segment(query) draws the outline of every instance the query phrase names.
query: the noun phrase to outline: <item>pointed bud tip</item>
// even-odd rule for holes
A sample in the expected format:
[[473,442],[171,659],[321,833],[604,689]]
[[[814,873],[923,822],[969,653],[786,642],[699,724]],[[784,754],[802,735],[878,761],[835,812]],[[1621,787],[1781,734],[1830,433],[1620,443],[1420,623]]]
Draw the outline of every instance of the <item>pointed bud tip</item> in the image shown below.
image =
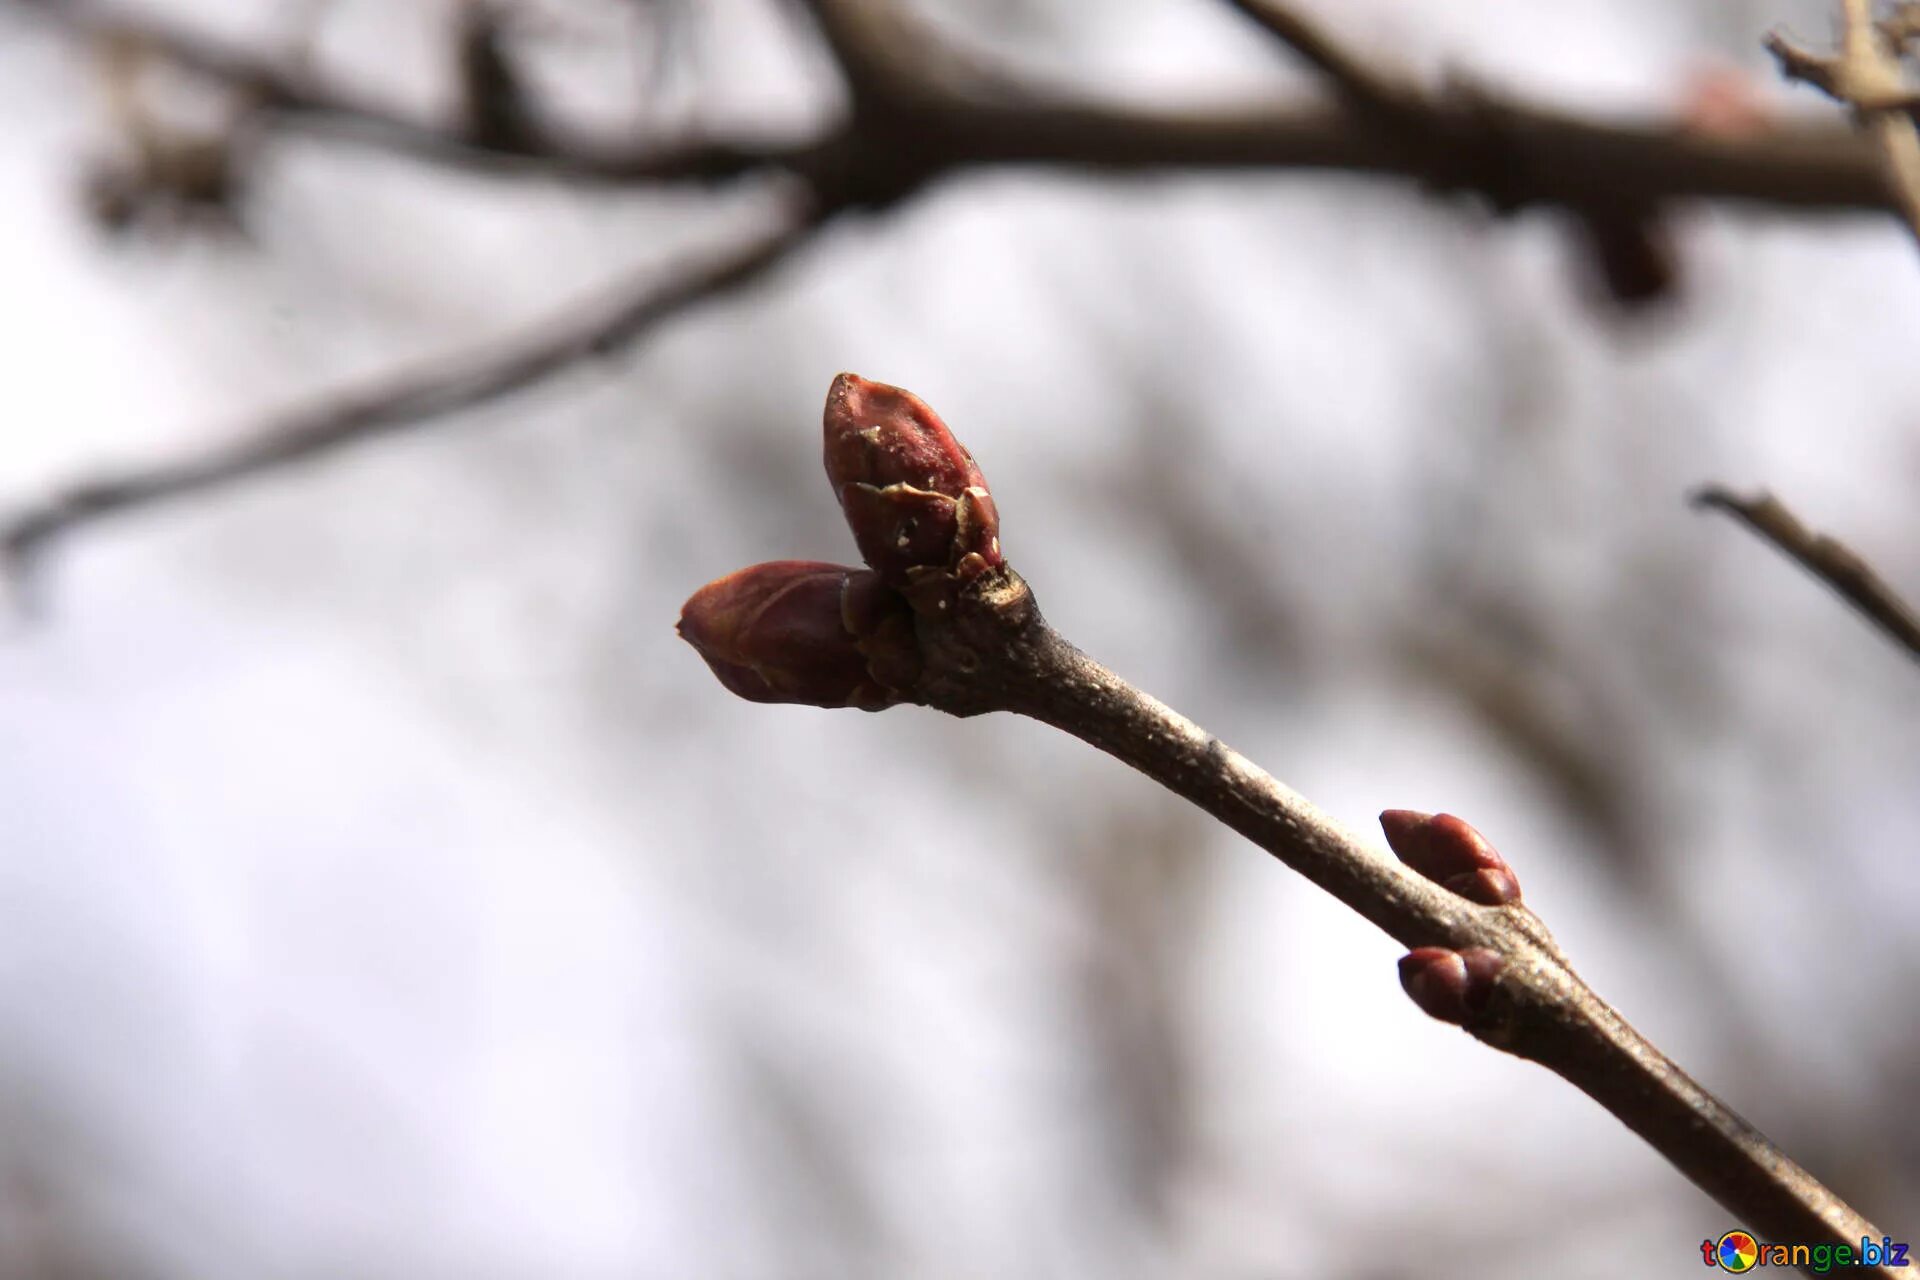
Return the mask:
[[984,479],[973,459],[929,405],[908,390],[844,372],[833,378],[823,414],[825,471],[864,559],[890,587],[905,587],[910,569],[933,568],[969,578],[1001,564],[997,515]]
[[1517,877],[1499,852],[1470,824],[1452,814],[1431,815],[1411,810],[1386,810],[1379,819],[1389,845],[1401,862],[1422,876],[1479,905],[1498,906],[1520,901],[1521,894]]
[[[888,605],[863,590],[873,574],[823,562],[777,561],[751,566],[702,586],[684,605],[676,628],[729,691],[755,702],[877,709],[901,700],[905,685],[883,682],[874,672],[882,665],[891,680],[899,681],[918,672],[890,649],[871,662],[869,651],[877,644],[911,647],[913,637],[897,628],[881,628]],[[895,598],[891,607],[902,614],[906,606]],[[850,597],[859,607],[849,610]]]

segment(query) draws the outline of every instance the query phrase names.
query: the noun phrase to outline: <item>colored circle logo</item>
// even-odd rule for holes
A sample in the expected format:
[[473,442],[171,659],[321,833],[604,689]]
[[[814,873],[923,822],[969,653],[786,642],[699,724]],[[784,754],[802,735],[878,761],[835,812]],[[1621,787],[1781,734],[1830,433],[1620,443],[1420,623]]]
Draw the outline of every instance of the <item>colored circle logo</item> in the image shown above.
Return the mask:
[[1757,1243],[1751,1235],[1742,1231],[1729,1231],[1717,1240],[1715,1256],[1719,1266],[1728,1272],[1741,1273],[1748,1271],[1756,1266],[1759,1252]]

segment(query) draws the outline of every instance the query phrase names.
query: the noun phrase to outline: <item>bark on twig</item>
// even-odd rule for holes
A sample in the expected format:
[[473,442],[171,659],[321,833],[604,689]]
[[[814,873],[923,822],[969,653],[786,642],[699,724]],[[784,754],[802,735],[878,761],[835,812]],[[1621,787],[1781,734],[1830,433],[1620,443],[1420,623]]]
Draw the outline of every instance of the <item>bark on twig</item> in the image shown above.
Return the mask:
[[1708,485],[1690,494],[1691,505],[1701,509],[1718,509],[1732,515],[1828,585],[1911,656],[1920,661],[1920,616],[1862,557],[1837,540],[1808,528],[1774,496],[1765,492],[1746,498],[1718,485]]
[[[1020,576],[1005,568],[964,587],[951,610],[918,614],[919,650],[925,665],[916,688],[917,701],[960,715],[1007,710],[1056,726],[1128,764],[1223,822],[1338,899],[1407,947],[1491,952],[1500,959],[1488,1002],[1464,1023],[1476,1039],[1554,1070],[1607,1109],[1762,1239],[1851,1244],[1882,1233],[1667,1057],[1581,980],[1538,916],[1521,902],[1482,906],[1417,874],[1359,838],[1197,725],[1100,666],[1049,628]],[[1918,1268],[1884,1266],[1872,1275],[1920,1277]]]

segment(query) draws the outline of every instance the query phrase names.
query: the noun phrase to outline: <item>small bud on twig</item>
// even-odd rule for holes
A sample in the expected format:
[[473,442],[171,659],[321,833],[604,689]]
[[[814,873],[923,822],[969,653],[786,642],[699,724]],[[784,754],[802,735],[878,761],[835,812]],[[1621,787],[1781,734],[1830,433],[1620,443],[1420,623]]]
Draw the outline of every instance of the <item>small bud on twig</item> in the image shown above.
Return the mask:
[[1450,814],[1431,815],[1409,810],[1387,810],[1379,817],[1389,845],[1407,867],[1472,902],[1491,907],[1520,902],[1521,894],[1516,875],[1495,848],[1468,823]]
[[684,605],[677,628],[729,690],[751,701],[879,710],[902,700],[920,672],[910,613],[901,597],[883,588],[871,572],[811,561],[777,561],[747,567],[701,587]]
[[1486,1007],[1505,961],[1499,954],[1487,948],[1469,948],[1460,952],[1441,947],[1421,947],[1407,954],[1398,962],[1402,986],[1420,1009],[1440,1021],[1462,1026]]
[[931,573],[966,581],[1002,564],[997,511],[975,460],[925,402],[906,390],[843,373],[833,380],[824,414],[826,472],[864,559],[888,586],[902,588]]

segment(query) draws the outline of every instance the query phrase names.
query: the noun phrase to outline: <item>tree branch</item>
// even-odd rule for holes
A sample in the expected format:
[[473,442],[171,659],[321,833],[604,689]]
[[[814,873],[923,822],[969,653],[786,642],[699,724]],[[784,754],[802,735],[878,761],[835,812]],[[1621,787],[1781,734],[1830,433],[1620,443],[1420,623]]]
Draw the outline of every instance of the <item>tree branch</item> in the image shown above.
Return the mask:
[[[1851,1246],[1880,1232],[1675,1064],[1582,981],[1539,917],[1524,904],[1514,870],[1478,833],[1456,818],[1390,810],[1380,818],[1399,861],[1367,844],[1193,722],[1101,667],[1048,627],[1027,584],[1002,558],[996,505],[974,461],[924,404],[895,389],[841,375],[828,399],[825,463],[868,570],[790,560],[754,565],[702,587],[683,607],[678,629],[729,690],[750,700],[878,709],[908,701],[960,716],[1010,711],[1062,729],[1151,778],[1258,845],[1411,950],[1401,962],[1401,981],[1420,1009],[1503,1051],[1542,1064],[1588,1094],[1763,1239]],[[1875,1274],[1916,1279],[1920,1268],[1888,1264]]]
[[1375,69],[1288,5],[1277,0],[1226,0],[1230,5],[1288,46],[1332,81],[1340,93],[1360,108],[1390,121],[1400,121],[1422,109],[1419,91]]
[[[355,92],[278,66],[185,29],[71,0],[10,0],[89,34],[122,31],[193,71],[257,93],[271,114],[456,167],[603,183],[714,181],[766,169],[794,170],[810,180],[843,179],[849,155],[863,169],[903,165],[909,158],[884,153],[905,144],[918,182],[986,166],[1046,166],[1125,173],[1260,169],[1341,171],[1413,180],[1446,189],[1482,190],[1501,208],[1530,203],[1619,206],[1679,198],[1719,199],[1801,209],[1884,209],[1891,198],[1871,146],[1841,128],[1786,125],[1740,139],[1701,136],[1664,119],[1595,121],[1497,99],[1439,101],[1426,106],[1430,135],[1445,140],[1441,155],[1384,134],[1367,111],[1350,104],[1152,111],[1061,97],[958,57],[905,17],[891,0],[806,0],[855,93],[857,121],[797,141],[700,139],[644,144],[550,138],[482,146],[458,129],[410,120]],[[1295,19],[1294,33],[1333,66],[1359,65]]]
[[[1518,900],[1482,906],[1386,857],[1193,722],[1136,689],[1074,648],[1045,625],[1022,580],[1013,574],[968,594],[949,629],[920,614],[922,654],[931,658],[919,688],[933,691],[929,704],[967,714],[988,709],[1009,710],[1058,727],[1136,769],[1232,828],[1411,949],[1442,948],[1461,956],[1483,949],[1498,957],[1497,977],[1463,1025],[1484,1043],[1547,1067],[1592,1097],[1762,1239],[1854,1244],[1881,1233],[1672,1061],[1581,980],[1538,916]],[[1920,1269],[1885,1267],[1876,1274],[1915,1277]]]
[[1843,33],[1840,54],[1827,58],[1796,47],[1778,32],[1770,33],[1764,43],[1788,79],[1807,81],[1850,107],[1875,140],[1881,154],[1885,180],[1893,202],[1916,240],[1920,240],[1920,134],[1911,113],[1920,97],[1906,82],[1899,56],[1899,41],[1873,23],[1871,0],[1840,0]]
[[[1017,166],[1123,175],[1190,171],[1311,169],[1397,176],[1440,190],[1474,192],[1501,210],[1546,203],[1600,216],[1690,196],[1803,208],[1884,208],[1889,195],[1871,144],[1842,129],[1782,126],[1759,136],[1717,137],[1662,123],[1599,123],[1481,96],[1414,97],[1405,108],[1419,133],[1381,127],[1378,105],[1398,94],[1327,38],[1266,0],[1236,0],[1373,104],[1157,112],[1049,96],[949,50],[890,0],[804,0],[848,79],[855,109],[840,123],[801,143],[757,144],[716,141],[641,147],[510,134],[483,139],[406,119],[349,90],[162,22],[127,17],[84,0],[12,0],[88,34],[127,34],[183,66],[242,90],[271,115],[317,122],[432,160],[606,182],[715,180],[761,169],[788,169],[811,191],[815,219],[844,208],[896,204],[940,180],[984,168]],[[786,250],[764,244],[747,252],[747,269],[694,272],[683,297],[604,303],[596,316],[390,378],[279,417],[235,447],[113,479],[84,483],[0,529],[0,548],[19,561],[55,534],[107,516],[251,475],[517,389],[551,373],[602,341],[595,326],[630,334],[689,300],[733,287]]]
[[214,37],[149,14],[128,12],[78,0],[10,0],[12,4],[57,22],[85,39],[126,41],[196,75],[220,83],[247,97],[253,109],[302,126],[440,164],[492,173],[558,178],[588,184],[623,184],[684,181],[717,182],[763,169],[790,168],[819,145],[819,141],[684,139],[635,144],[559,133],[549,127],[537,134],[481,139],[459,124],[427,122],[411,118],[347,86],[228,44]]
[[1690,496],[1691,505],[1700,509],[1718,509],[1732,515],[1828,585],[1872,623],[1915,658],[1920,660],[1920,616],[1856,553],[1837,540],[1809,529],[1773,495],[1764,493],[1744,498],[1719,485],[1699,487]]
[[[1370,846],[1197,725],[1094,662],[1048,626],[1028,585],[1004,559],[998,506],[975,459],[926,403],[905,390],[842,373],[828,391],[823,422],[826,475],[868,569],[785,559],[747,567],[701,587],[683,606],[677,628],[727,690],[751,701],[871,710],[910,702],[962,717],[1010,711],[1061,729],[1138,770],[1241,834],[1412,950],[1400,963],[1402,984],[1419,1008],[1492,1046],[1548,1067],[1591,1096],[1756,1233],[1773,1240],[1852,1246],[1880,1232],[1660,1052],[1582,981],[1539,917],[1525,905],[1514,869],[1481,835],[1457,818],[1390,810],[1380,818],[1397,861]],[[1920,1280],[1920,1266],[1888,1264],[1876,1274]]]
[[790,204],[777,220],[717,254],[661,272],[656,269],[576,303],[516,335],[445,358],[393,372],[269,418],[233,440],[176,459],[83,482],[0,523],[0,566],[15,573],[27,569],[55,538],[110,516],[132,513],[266,473],[361,441],[422,426],[458,411],[521,390],[590,358],[610,353],[638,339],[655,326],[701,302],[757,279],[807,241],[826,213],[803,201]]

